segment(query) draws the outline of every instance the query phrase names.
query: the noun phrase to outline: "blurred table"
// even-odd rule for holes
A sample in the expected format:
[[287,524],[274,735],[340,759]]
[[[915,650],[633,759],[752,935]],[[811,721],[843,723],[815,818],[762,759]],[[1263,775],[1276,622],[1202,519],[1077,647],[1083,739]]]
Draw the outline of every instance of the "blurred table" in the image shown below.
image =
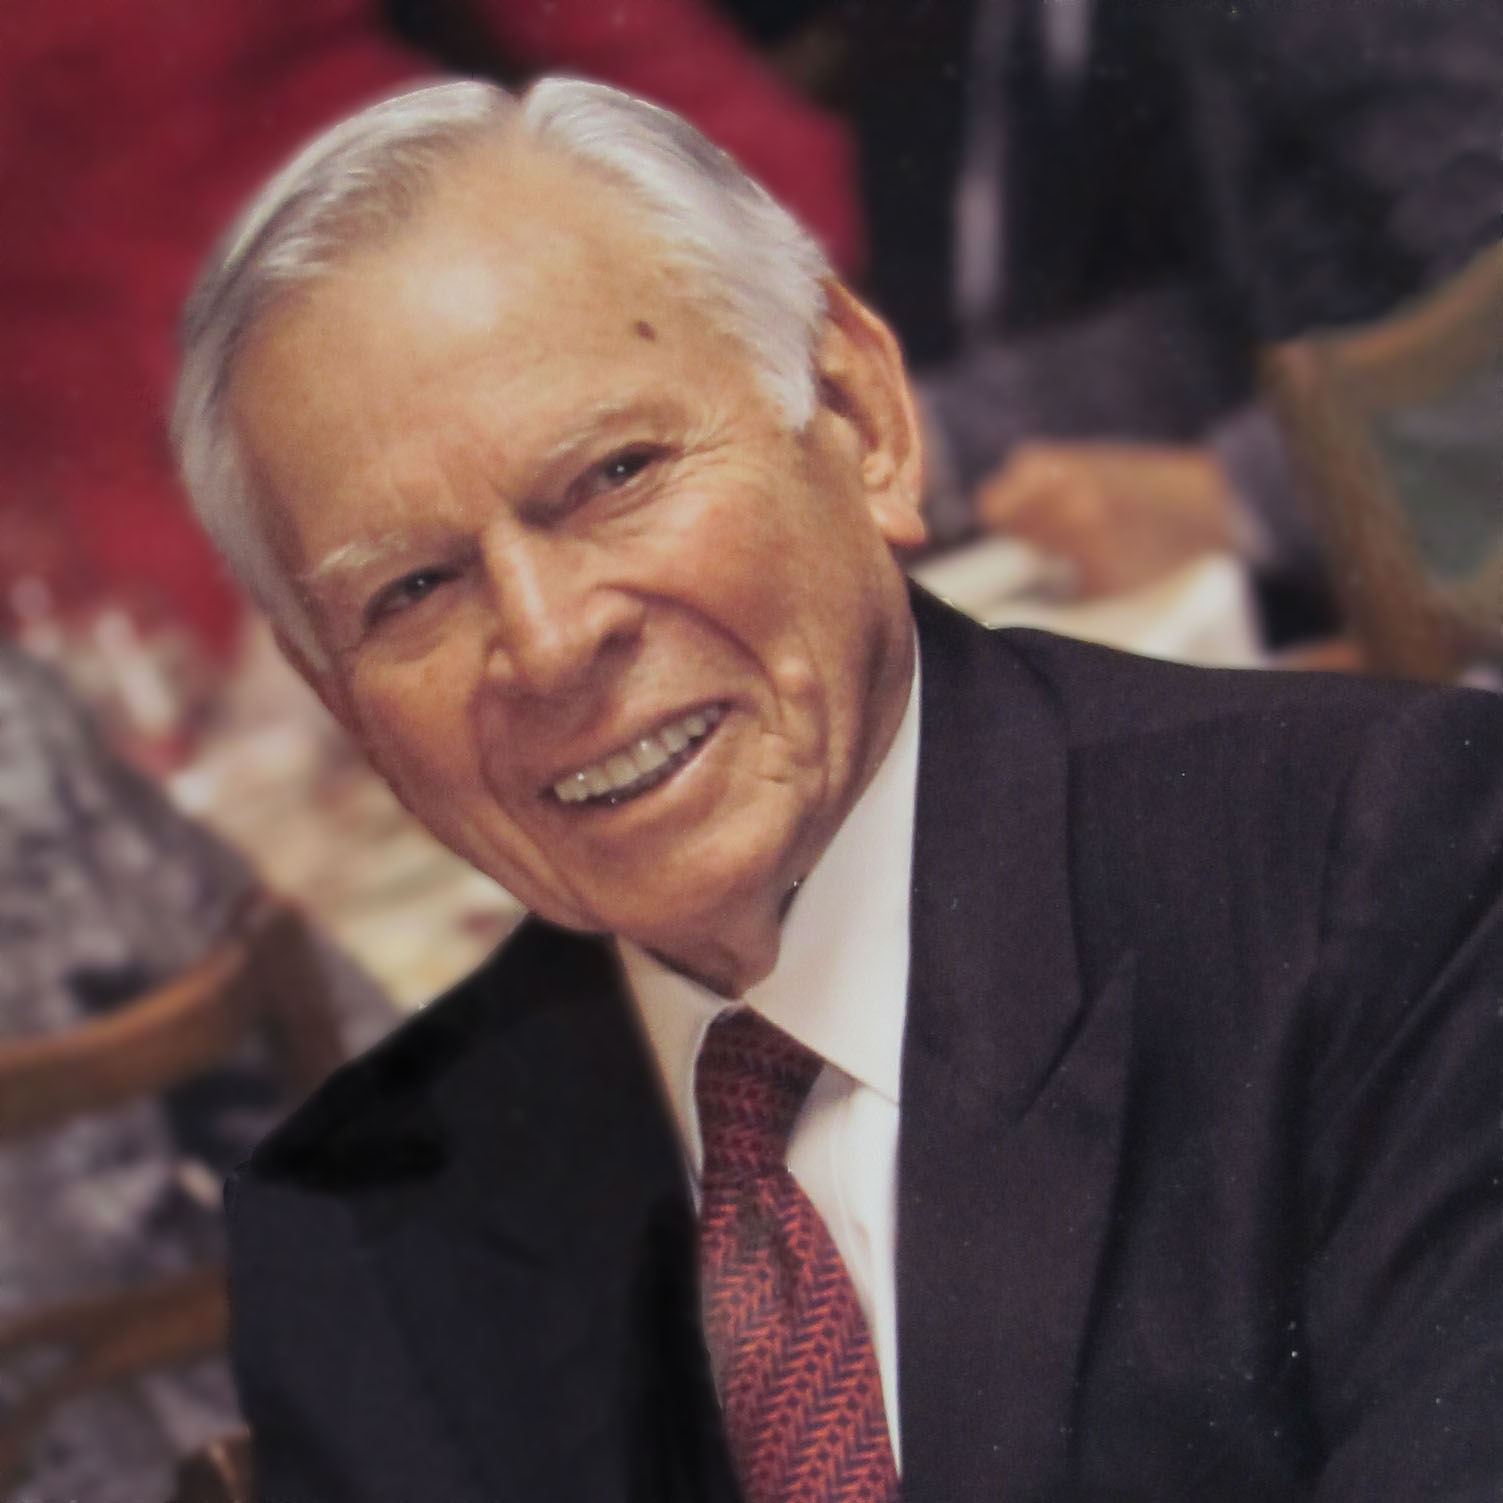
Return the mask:
[[1057,590],[1058,571],[1034,549],[1008,538],[989,538],[926,560],[910,568],[910,574],[932,592],[990,625],[1035,627],[1152,656],[1209,666],[1262,667],[1267,660],[1260,641],[1255,603],[1245,567],[1228,555],[1210,554],[1141,589],[1086,601],[1066,599]]

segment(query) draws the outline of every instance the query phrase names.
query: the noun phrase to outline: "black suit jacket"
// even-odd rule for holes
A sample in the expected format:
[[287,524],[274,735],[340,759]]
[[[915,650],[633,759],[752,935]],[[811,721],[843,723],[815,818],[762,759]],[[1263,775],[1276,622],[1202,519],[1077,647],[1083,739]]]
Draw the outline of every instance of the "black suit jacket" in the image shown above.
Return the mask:
[[[897,1284],[904,1497],[913,1503],[995,1500],[1495,1501],[1503,1490],[1503,1219],[1499,1123],[1503,1100],[1503,706],[1485,696],[1312,677],[1202,673],[1030,633],[990,633],[919,596],[923,691],[909,998],[901,1108]],[[735,1498],[697,1322],[691,1214],[677,1142],[607,945],[532,922],[483,970],[333,1080],[239,1174],[230,1192],[236,1363],[269,1503],[730,1502]]]
[[[1004,108],[1003,323],[1008,334],[1078,320],[1100,309],[1174,292],[1163,306],[1202,383],[1247,381],[1250,342],[1378,316],[1404,297],[1443,278],[1503,234],[1503,11],[1491,0],[1363,0],[1354,4],[1280,0],[1095,0],[1083,72],[1067,82],[1048,77],[1036,35],[1045,0],[1002,0],[1009,40],[996,90]],[[920,367],[956,352],[952,297],[954,197],[964,146],[977,0],[865,0],[840,12],[849,29],[850,88],[871,232],[871,292]],[[1158,376],[1184,404],[1196,393],[1163,362]]]

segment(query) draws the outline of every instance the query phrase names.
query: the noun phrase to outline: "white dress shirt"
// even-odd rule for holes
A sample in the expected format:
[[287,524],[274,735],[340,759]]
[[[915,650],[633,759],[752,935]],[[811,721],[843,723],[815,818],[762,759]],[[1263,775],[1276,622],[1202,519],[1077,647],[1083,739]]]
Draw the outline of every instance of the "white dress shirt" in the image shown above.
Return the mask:
[[[900,1468],[895,1279],[896,1182],[901,1056],[909,962],[909,898],[919,734],[917,667],[907,708],[892,745],[869,785],[802,886],[786,919],[775,969],[739,999],[826,1060],[789,1139],[787,1166],[825,1222],[851,1278],[873,1339],[894,1459]],[[624,970],[675,1114],[696,1198],[703,1162],[694,1088],[695,1063],[708,1026],[720,1011],[734,1004],[674,971],[629,941],[617,940]]]

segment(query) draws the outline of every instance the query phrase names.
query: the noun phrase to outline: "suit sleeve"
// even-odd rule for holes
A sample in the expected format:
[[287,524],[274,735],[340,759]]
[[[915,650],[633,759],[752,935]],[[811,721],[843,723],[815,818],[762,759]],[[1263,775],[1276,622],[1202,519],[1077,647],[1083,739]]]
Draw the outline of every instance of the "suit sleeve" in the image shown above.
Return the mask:
[[230,1229],[233,1360],[241,1402],[253,1434],[257,1503],[496,1503],[469,1474],[437,1408],[408,1361],[405,1345],[345,1207],[322,1194],[257,1179],[244,1169],[231,1180],[227,1196]]
[[1307,1279],[1303,1341],[1325,1465],[1317,1495],[1321,1503],[1484,1503],[1503,1491],[1503,703],[1482,694],[1421,696],[1370,744],[1351,779],[1328,868],[1304,1137]]

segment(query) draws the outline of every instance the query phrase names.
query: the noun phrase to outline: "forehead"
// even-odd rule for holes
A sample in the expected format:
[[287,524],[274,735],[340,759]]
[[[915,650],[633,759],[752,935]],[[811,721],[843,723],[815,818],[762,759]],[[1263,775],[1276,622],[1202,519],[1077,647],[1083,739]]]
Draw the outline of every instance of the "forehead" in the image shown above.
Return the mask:
[[347,255],[328,273],[272,309],[251,332],[232,373],[232,397],[267,378],[280,386],[296,366],[318,362],[322,381],[389,365],[409,376],[451,367],[467,354],[504,354],[518,367],[551,352],[594,355],[615,344],[623,327],[656,334],[666,324],[683,337],[704,324],[701,314],[683,295],[683,281],[622,189],[568,160],[520,143],[476,149],[445,168],[414,218],[384,241]]
[[744,383],[745,357],[710,326],[622,190],[567,161],[529,147],[486,147],[450,166],[412,222],[376,247],[358,252],[268,314],[253,331],[233,369],[230,414],[257,486],[276,512],[321,507],[343,484],[366,486],[373,465],[433,469],[435,441],[502,445],[517,462],[563,438],[592,410],[614,410],[636,401],[695,400],[729,373]]

